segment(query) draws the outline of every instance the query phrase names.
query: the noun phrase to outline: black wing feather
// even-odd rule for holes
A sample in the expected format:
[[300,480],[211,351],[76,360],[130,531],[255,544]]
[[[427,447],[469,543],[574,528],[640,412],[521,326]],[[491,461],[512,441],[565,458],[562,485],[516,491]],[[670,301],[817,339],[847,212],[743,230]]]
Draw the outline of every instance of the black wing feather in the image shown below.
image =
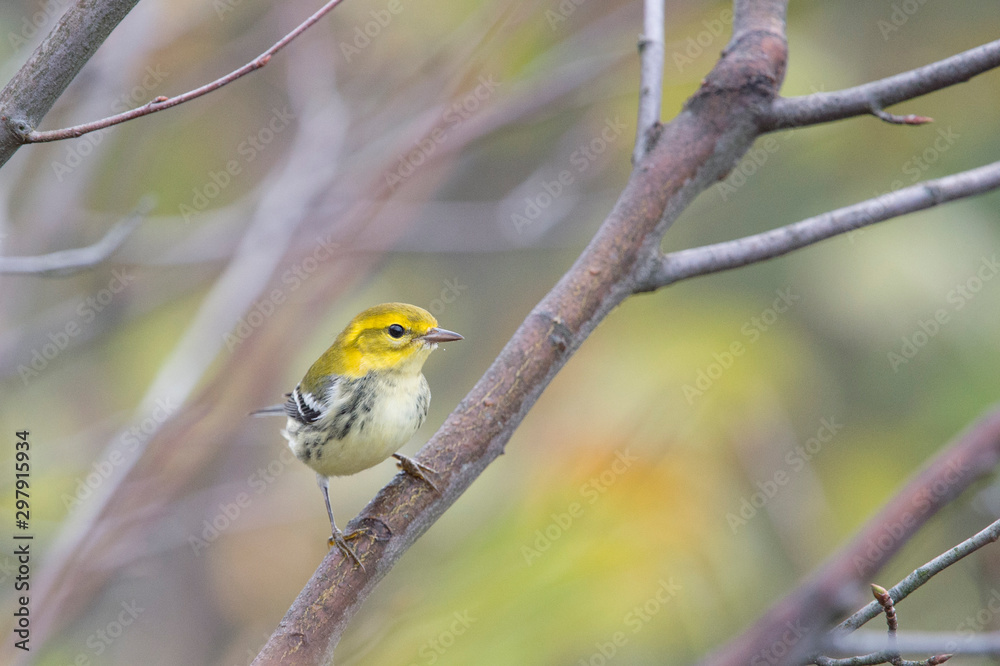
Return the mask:
[[284,405],[284,410],[287,416],[296,420],[304,424],[310,424],[320,419],[322,412],[310,406],[303,397],[299,387],[297,387],[292,393],[288,394],[288,398]]

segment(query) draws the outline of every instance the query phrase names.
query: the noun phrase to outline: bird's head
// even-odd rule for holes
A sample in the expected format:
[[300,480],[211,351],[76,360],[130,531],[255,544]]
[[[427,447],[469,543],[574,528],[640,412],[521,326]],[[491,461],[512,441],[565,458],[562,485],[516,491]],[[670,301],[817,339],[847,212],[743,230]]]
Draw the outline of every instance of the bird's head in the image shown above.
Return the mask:
[[307,373],[316,376],[339,374],[351,377],[360,377],[372,371],[395,372],[406,374],[419,373],[426,359],[439,343],[464,339],[461,335],[437,327],[437,321],[433,315],[422,308],[402,303],[387,303],[372,307],[358,314],[337,337],[333,344]]

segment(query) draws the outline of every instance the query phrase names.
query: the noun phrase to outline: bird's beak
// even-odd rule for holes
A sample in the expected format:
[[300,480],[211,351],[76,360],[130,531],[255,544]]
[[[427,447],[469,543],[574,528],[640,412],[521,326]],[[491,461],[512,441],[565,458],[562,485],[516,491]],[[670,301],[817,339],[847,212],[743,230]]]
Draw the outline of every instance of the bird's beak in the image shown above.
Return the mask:
[[441,343],[462,340],[463,336],[457,333],[445,329],[434,327],[421,337],[421,339],[428,343]]

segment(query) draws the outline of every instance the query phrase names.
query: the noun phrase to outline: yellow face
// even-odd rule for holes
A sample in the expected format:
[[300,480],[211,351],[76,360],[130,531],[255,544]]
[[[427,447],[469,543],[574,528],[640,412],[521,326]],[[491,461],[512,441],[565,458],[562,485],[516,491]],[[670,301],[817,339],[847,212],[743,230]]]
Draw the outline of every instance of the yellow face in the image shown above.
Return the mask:
[[427,357],[440,342],[462,339],[460,335],[437,328],[437,321],[432,314],[421,308],[403,303],[387,303],[367,309],[356,316],[338,336],[331,347],[310,369],[304,381],[311,384],[324,375],[339,374],[351,377],[360,377],[372,371],[391,371],[407,373],[418,373]]
[[383,370],[418,363],[417,370],[434,347],[433,343],[425,343],[423,336],[437,326],[437,320],[427,311],[412,305],[391,303],[373,307],[357,315],[337,339],[342,342],[349,358],[358,358],[360,375],[372,370]]

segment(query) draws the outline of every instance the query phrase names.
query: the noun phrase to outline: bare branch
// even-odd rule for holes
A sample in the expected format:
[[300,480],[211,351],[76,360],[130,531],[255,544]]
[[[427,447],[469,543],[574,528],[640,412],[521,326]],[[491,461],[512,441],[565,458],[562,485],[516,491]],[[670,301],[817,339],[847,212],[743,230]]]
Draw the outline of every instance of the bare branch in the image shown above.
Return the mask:
[[817,93],[806,96],[776,99],[771,107],[763,112],[760,118],[762,130],[766,131],[817,124],[867,114],[872,114],[891,122],[918,124],[927,120],[919,116],[895,116],[881,111],[886,107],[966,81],[979,74],[1000,66],[1000,39],[923,67],[845,90]]
[[66,9],[56,26],[36,49],[28,60],[0,93],[0,166],[6,163],[23,142],[22,133],[39,123],[68,85],[114,29],[139,0],[79,0]]
[[23,143],[35,143],[56,141],[76,137],[173,107],[214,91],[244,76],[265,66],[275,54],[317,22],[344,0],[330,0],[326,4],[284,37],[252,61],[224,76],[189,92],[170,98],[161,96],[144,105],[113,116],[63,129],[44,131],[31,130],[30,125],[18,123],[13,128]]
[[[983,530],[915,570],[887,592],[897,604],[941,571],[981,548],[1000,539],[1000,519]],[[872,602],[838,625],[837,631],[853,631],[875,617],[883,610],[878,602]]]
[[910,125],[920,125],[933,122],[933,118],[911,114],[905,115],[899,115],[890,113],[885,111],[878,106],[872,105],[870,112],[873,115],[886,122],[891,124]]
[[888,629],[888,633],[887,642],[889,646],[887,649],[888,662],[894,666],[903,666],[903,661],[900,652],[896,649],[896,643],[895,639],[898,628],[898,623],[892,598],[884,588],[875,584],[871,584],[872,590],[877,602],[881,605],[886,617]]
[[967,633],[902,631],[896,633],[896,647],[890,647],[888,637],[880,632],[861,632],[853,634],[843,634],[830,639],[826,649],[847,653],[864,653],[889,654],[893,651],[905,653],[939,653],[944,652],[968,655],[1000,655],[1000,631],[973,635]]
[[[811,661],[818,666],[872,666],[884,663],[890,663],[899,654],[886,651],[882,651],[860,656],[838,659],[820,656]],[[954,654],[939,654],[922,661],[911,661],[899,659],[897,663],[901,666],[938,666],[948,661]]]
[[643,29],[644,33],[638,44],[640,56],[640,84],[638,118],[635,145],[633,152],[633,164],[637,164],[647,152],[651,143],[649,134],[660,121],[664,63],[664,31],[665,15],[664,0],[644,0]]
[[[703,664],[742,666],[765,654],[794,626],[796,637],[792,646],[784,645],[787,649],[781,664],[795,663],[805,655],[818,652],[820,639],[817,633],[825,629],[861,591],[861,587],[940,509],[978,480],[991,473],[1000,461],[1000,404],[964,431],[896,494],[862,529],[853,540],[836,553],[806,580],[764,614],[749,630],[716,653],[703,660]],[[850,653],[871,652],[863,649],[851,649]],[[934,647],[920,651],[934,652]]]
[[98,242],[86,247],[54,252],[44,255],[24,257],[0,257],[0,274],[17,275],[33,275],[45,277],[62,277],[95,267],[113,254],[153,208],[153,197],[145,197],[131,214],[116,224]]
[[888,655],[880,652],[871,654],[848,658],[837,659],[821,656],[815,657],[812,662],[818,666],[873,666],[888,662]]
[[977,168],[918,184],[779,228],[738,239],[701,247],[673,252],[662,257],[641,288],[647,292],[687,278],[719,272],[774,258],[834,236],[909,213],[929,208],[944,203],[986,192],[1000,187],[1000,161]]
[[877,602],[886,614],[888,630],[891,633],[898,631],[898,623],[895,611],[893,599],[887,590],[876,584],[871,584],[872,590]]

